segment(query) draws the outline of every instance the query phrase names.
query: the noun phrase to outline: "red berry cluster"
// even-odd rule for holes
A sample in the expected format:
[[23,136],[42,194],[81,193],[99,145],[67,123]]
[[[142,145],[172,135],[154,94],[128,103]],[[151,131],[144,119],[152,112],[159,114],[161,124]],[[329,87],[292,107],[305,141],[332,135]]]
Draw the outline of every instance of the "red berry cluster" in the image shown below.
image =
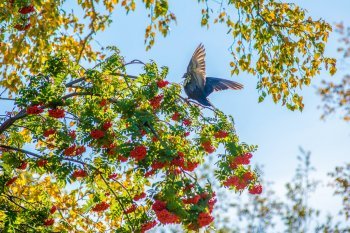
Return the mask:
[[209,225],[212,221],[213,223],[214,218],[208,213],[204,212],[202,212],[198,215],[198,219],[197,220],[200,227],[203,227]]
[[36,115],[42,113],[44,110],[39,106],[41,105],[35,105],[31,106],[26,109],[26,113],[32,115]]
[[152,169],[152,170],[146,172],[144,175],[146,178],[152,176],[154,173],[155,175],[155,170]]
[[169,82],[164,80],[160,80],[157,82],[157,86],[160,88],[162,88],[168,85],[169,83]]
[[37,163],[38,167],[42,167],[46,165],[48,162],[48,160],[42,159],[38,160]]
[[52,109],[48,110],[49,116],[50,116],[54,118],[63,118],[65,116],[65,112],[64,109],[54,108],[56,109]]
[[19,10],[18,12],[22,14],[27,14],[31,13],[35,11],[35,9],[33,5],[29,5],[29,6],[24,7],[20,9]]
[[189,161],[182,167],[185,171],[189,171],[191,172],[195,170],[198,166],[200,164],[197,162],[193,162]]
[[171,161],[171,165],[182,167],[184,166],[184,158],[179,156],[175,158]]
[[234,186],[236,189],[241,190],[247,187],[251,181],[255,178],[253,173],[249,172],[245,172],[242,177],[234,176],[229,177],[224,183],[225,187]]
[[[177,166],[182,168],[183,170],[188,171],[193,171],[199,164],[200,163],[188,161],[186,163],[184,160],[184,153],[182,152],[178,152],[178,157],[174,158],[171,162],[171,165]],[[153,169],[153,164],[152,167]]]
[[232,176],[230,177],[225,181],[222,183],[227,187],[234,186],[235,188],[239,190],[243,189],[248,185],[248,181],[240,178],[236,176]]
[[185,204],[197,204],[201,198],[201,196],[197,194],[196,196],[195,194],[195,196],[191,198],[184,199],[181,201]]
[[251,157],[252,159],[252,154],[250,153],[244,153],[246,154],[237,157],[231,162],[230,167],[234,169],[237,168],[238,165],[248,165],[250,162]]
[[94,129],[96,130],[92,130],[90,133],[90,136],[94,139],[99,139],[103,137],[104,137],[105,134],[104,131],[98,129]]
[[157,225],[157,223],[155,220],[150,222],[144,223],[141,227],[141,233],[145,233],[147,231],[151,229]]
[[188,119],[185,119],[184,118],[183,123],[185,126],[190,126],[192,123],[192,121]]
[[77,156],[83,154],[86,150],[85,146],[81,146],[77,147],[75,144],[69,147],[64,150],[64,155],[69,156]]
[[29,23],[25,25],[23,25],[17,24],[13,27],[19,31],[24,31],[28,30],[31,26],[31,24]]
[[27,167],[28,163],[24,161],[23,161],[19,167],[16,167],[21,170],[25,170]]
[[146,193],[142,192],[141,194],[135,195],[133,199],[134,201],[138,201],[146,197]]
[[150,100],[149,101],[150,105],[152,106],[153,110],[155,110],[159,108],[161,104],[161,102],[163,99],[164,95],[158,95],[154,97]]
[[181,113],[175,112],[172,116],[172,120],[177,121],[179,121],[181,115],[179,114]]
[[216,132],[215,134],[214,132],[214,137],[218,139],[222,138],[226,138],[228,135],[229,134],[225,131],[219,130],[221,131]]
[[249,189],[249,193],[252,194],[261,194],[262,192],[262,186],[260,185],[256,185],[254,186]]
[[152,208],[155,212],[158,219],[162,224],[168,224],[179,223],[180,221],[179,217],[176,215],[170,212],[166,209],[166,203],[162,201],[156,200],[152,206]]
[[136,160],[136,161],[140,161],[140,160],[144,159],[147,153],[147,148],[143,145],[139,145],[141,146],[137,146],[130,152],[130,156]]
[[46,219],[43,224],[45,225],[43,226],[52,226],[54,223],[54,219]]
[[98,104],[102,107],[103,107],[107,105],[107,100],[106,99],[102,99],[100,103]]
[[212,145],[210,141],[204,141],[203,143],[202,141],[202,146],[205,151],[210,154],[211,152],[212,154],[215,150],[215,147]]
[[18,178],[17,176],[16,176],[12,178],[5,183],[6,186],[9,186],[13,184]]
[[110,121],[106,121],[103,125],[103,129],[106,130],[108,130],[111,126],[112,128],[112,122]]
[[74,140],[76,137],[76,131],[74,130],[71,131],[67,134]]
[[126,162],[128,159],[129,158],[122,156],[124,155],[119,155],[117,158],[118,161],[122,162]]
[[82,178],[87,176],[88,175],[86,171],[82,169],[78,169],[80,170],[75,170],[72,175],[74,178],[78,178],[80,177]]
[[158,170],[156,169],[161,169],[166,166],[166,162],[154,161],[151,166],[153,168],[151,169]]
[[119,175],[116,173],[114,173],[108,176],[109,179],[114,179],[118,177]]
[[127,214],[129,214],[135,211],[137,207],[134,203],[133,205],[126,210],[125,211],[124,213]]
[[56,130],[54,129],[47,129],[49,130],[45,130],[43,133],[44,137],[49,137],[51,135],[56,133]]
[[85,146],[79,146],[81,147],[77,147],[75,151],[75,155],[79,155],[83,154],[86,150]]
[[50,214],[54,214],[56,212],[57,208],[57,206],[53,205],[50,210]]
[[103,201],[103,202],[96,204],[92,209],[92,211],[97,212],[102,212],[106,210],[110,207],[110,204],[107,203]]

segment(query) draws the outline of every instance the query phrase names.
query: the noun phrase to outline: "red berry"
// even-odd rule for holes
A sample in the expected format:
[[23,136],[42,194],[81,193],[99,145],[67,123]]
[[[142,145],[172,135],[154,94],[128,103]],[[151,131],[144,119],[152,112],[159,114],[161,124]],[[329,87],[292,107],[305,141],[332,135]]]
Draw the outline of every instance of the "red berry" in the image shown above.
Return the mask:
[[130,152],[130,156],[136,160],[136,161],[140,161],[140,160],[144,159],[147,154],[147,148],[145,146],[141,145],[142,146],[137,146]]
[[155,201],[152,206],[152,210],[156,212],[160,211],[166,208],[166,202],[164,202],[159,200],[155,200]]
[[213,223],[214,218],[208,213],[203,212],[199,214],[198,217],[198,223],[200,227],[203,227],[209,225],[212,221]]
[[50,226],[54,224],[54,219],[46,219],[43,224],[45,225],[43,226]]
[[262,186],[260,185],[257,185],[253,186],[253,187],[249,189],[249,193],[252,194],[261,194],[262,192]]
[[185,171],[189,171],[191,172],[195,170],[198,166],[200,164],[197,162],[193,162],[189,161],[186,163],[187,164],[183,166],[183,168]]
[[249,171],[243,174],[243,179],[247,181],[253,180],[255,176],[254,175],[252,172]]
[[211,212],[212,212],[214,208],[215,203],[217,202],[216,198],[212,197],[213,198],[209,199],[208,204],[210,213]]
[[16,181],[18,177],[16,177],[18,176],[14,177],[9,180],[5,183],[6,186],[10,186],[11,185]]
[[108,176],[109,179],[114,179],[118,177],[118,174],[114,173]]
[[127,214],[129,214],[135,211],[137,207],[134,203],[133,205],[126,210],[125,211],[124,213]]
[[53,205],[50,210],[50,213],[53,214],[56,212],[57,208],[55,205]]
[[197,204],[201,198],[201,196],[199,195],[195,195],[195,196],[191,198],[185,199],[182,200],[184,204]]
[[153,170],[148,171],[143,175],[147,178],[153,175],[154,173],[155,175],[155,170],[151,169]]
[[91,209],[96,212],[100,212],[104,211],[108,209],[110,205],[107,203],[103,201],[103,202],[97,204]]
[[183,157],[176,157],[178,158],[174,158],[171,162],[171,164],[176,166],[183,167],[184,165],[184,161]]
[[23,25],[18,24],[13,27],[19,31],[24,31],[28,30],[31,26],[31,25],[29,22],[28,24],[23,26]]
[[98,104],[102,107],[103,107],[107,105],[107,101],[108,100],[105,99],[101,100],[102,101]]
[[160,80],[157,82],[157,86],[160,88],[162,88],[168,85],[169,83],[169,82],[164,80]]
[[86,150],[85,146],[79,146],[81,147],[77,147],[75,151],[75,155],[79,155],[83,154]]
[[152,138],[152,142],[157,142],[158,141],[158,137],[154,136]]
[[122,162],[126,162],[128,159],[128,158],[121,155],[120,154],[117,158],[118,161]]
[[28,163],[23,161],[19,167],[18,168],[18,169],[23,170],[25,170],[27,167]]
[[145,223],[141,226],[141,233],[145,233],[146,231],[151,229],[157,225],[157,223],[154,219],[154,221]]
[[172,120],[177,121],[179,121],[181,115],[177,112],[175,112],[172,116]]
[[215,150],[215,147],[213,146],[212,145],[210,141],[206,141],[202,143],[202,146],[205,151],[210,154],[211,152],[212,154]]
[[36,115],[42,113],[44,110],[38,105],[33,105],[35,106],[31,106],[26,109],[27,114],[32,115]]
[[74,130],[71,131],[67,134],[74,140],[76,137],[76,131]]
[[47,129],[49,130],[45,130],[43,133],[44,137],[48,137],[53,134],[55,134],[56,130],[54,129]]
[[69,156],[74,156],[76,148],[76,145],[73,145],[69,147],[64,150],[64,155]]
[[224,131],[221,130],[217,132],[214,134],[214,137],[218,139],[219,138],[226,138],[228,135],[228,133]]
[[150,100],[149,101],[149,102],[153,109],[154,110],[158,109],[160,107],[162,99],[163,99],[164,95],[158,95],[154,97]]
[[141,194],[137,195],[134,196],[133,200],[136,201],[140,200],[146,197],[146,193],[142,192]]
[[183,122],[185,126],[188,126],[192,124],[192,121],[188,119],[184,119]]
[[94,129],[96,130],[92,130],[90,133],[90,136],[94,139],[98,139],[102,138],[105,134],[102,130]]
[[156,212],[156,215],[160,223],[165,224],[170,224],[179,223],[180,221],[179,217],[176,215],[172,213],[165,209]]
[[35,10],[33,5],[29,5],[31,6],[27,6],[20,9],[19,10],[18,12],[22,14],[26,14],[34,12]]
[[112,126],[112,122],[110,121],[106,121],[103,125],[103,129],[107,130]]
[[74,178],[78,178],[81,177],[82,178],[87,176],[87,174],[85,170],[81,169],[77,170],[75,170],[72,175]]
[[42,167],[46,165],[48,162],[48,160],[42,159],[38,160],[37,163],[38,167]]
[[54,118],[63,118],[65,116],[65,112],[64,109],[60,109],[56,108],[54,109],[52,109],[48,110],[49,116],[50,116]]
[[239,190],[243,189],[248,185],[249,181],[242,179],[236,176],[232,176],[228,178],[223,184],[227,187],[233,186],[237,189]]

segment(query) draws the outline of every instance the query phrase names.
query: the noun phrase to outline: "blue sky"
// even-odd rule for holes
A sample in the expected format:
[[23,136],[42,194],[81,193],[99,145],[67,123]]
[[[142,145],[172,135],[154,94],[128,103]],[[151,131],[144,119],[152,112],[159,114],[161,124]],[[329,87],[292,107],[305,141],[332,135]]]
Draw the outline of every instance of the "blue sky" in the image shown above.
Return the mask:
[[[259,146],[252,163],[264,164],[265,168],[265,179],[275,182],[274,188],[279,194],[284,194],[284,184],[292,178],[296,165],[299,146],[312,152],[311,160],[316,169],[315,177],[322,179],[325,185],[328,181],[326,174],[333,170],[335,166],[349,162],[350,150],[350,129],[349,124],[342,121],[339,115],[330,116],[325,122],[320,120],[321,111],[316,108],[320,103],[320,97],[315,94],[316,90],[315,86],[321,79],[334,80],[339,80],[346,71],[342,70],[332,77],[325,73],[315,78],[310,87],[303,89],[305,108],[303,112],[292,112],[283,107],[276,105],[268,98],[263,103],[258,104],[258,94],[255,88],[257,79],[251,75],[243,74],[231,78],[244,84],[246,88],[242,91],[227,91],[223,93],[215,93],[210,96],[212,103],[226,113],[234,117],[237,131],[242,141]],[[117,45],[127,60],[138,59],[145,61],[154,60],[160,65],[164,65],[170,68],[169,80],[173,82],[181,82],[181,77],[186,68],[193,51],[200,42],[204,43],[207,53],[207,75],[230,79],[229,63],[231,58],[228,49],[232,42],[224,27],[220,26],[214,26],[209,29],[201,28],[199,23],[201,18],[197,1],[177,0],[172,9],[177,16],[179,22],[172,27],[170,35],[166,38],[158,37],[155,46],[147,53],[144,48],[144,29],[147,23],[146,14],[140,4],[136,11],[128,16],[122,11],[117,11],[113,17],[113,23],[110,28],[98,36],[97,40],[103,45]],[[292,1],[308,10],[310,16],[317,18],[322,18],[331,23],[343,21],[350,24],[350,1],[345,0],[325,1],[318,1],[314,0],[304,1]],[[334,212],[340,204],[339,200],[333,198],[330,189],[324,187],[312,198],[311,203],[322,203],[322,206],[317,205],[324,210]],[[336,53],[337,43],[336,34],[333,33],[326,49],[327,56],[340,56]],[[136,68],[131,68],[129,73],[136,74],[140,71]]]

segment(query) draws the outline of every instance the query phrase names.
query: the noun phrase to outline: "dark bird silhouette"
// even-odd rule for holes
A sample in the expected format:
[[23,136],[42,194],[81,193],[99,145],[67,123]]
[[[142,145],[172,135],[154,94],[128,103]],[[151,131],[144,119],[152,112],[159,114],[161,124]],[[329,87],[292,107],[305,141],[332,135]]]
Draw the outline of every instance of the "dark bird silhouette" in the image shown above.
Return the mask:
[[203,44],[201,44],[196,48],[187,68],[187,72],[183,75],[184,81],[184,88],[185,92],[189,98],[195,100],[199,103],[205,106],[209,106],[214,107],[207,98],[212,92],[224,90],[228,89],[237,90],[244,88],[242,84],[229,80],[211,77],[206,77],[205,56],[205,50]]

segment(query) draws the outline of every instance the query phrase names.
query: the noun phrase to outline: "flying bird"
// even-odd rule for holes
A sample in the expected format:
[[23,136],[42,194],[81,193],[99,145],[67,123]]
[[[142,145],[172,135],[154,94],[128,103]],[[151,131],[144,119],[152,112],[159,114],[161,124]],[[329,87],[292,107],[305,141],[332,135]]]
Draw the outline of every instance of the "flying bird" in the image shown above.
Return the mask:
[[212,107],[214,107],[207,98],[212,92],[216,91],[227,90],[225,89],[239,90],[243,88],[242,84],[232,81],[224,79],[211,77],[206,77],[205,55],[205,47],[201,43],[194,52],[187,68],[187,72],[183,75],[184,81],[184,88],[185,92],[189,98],[195,100],[202,105]]

